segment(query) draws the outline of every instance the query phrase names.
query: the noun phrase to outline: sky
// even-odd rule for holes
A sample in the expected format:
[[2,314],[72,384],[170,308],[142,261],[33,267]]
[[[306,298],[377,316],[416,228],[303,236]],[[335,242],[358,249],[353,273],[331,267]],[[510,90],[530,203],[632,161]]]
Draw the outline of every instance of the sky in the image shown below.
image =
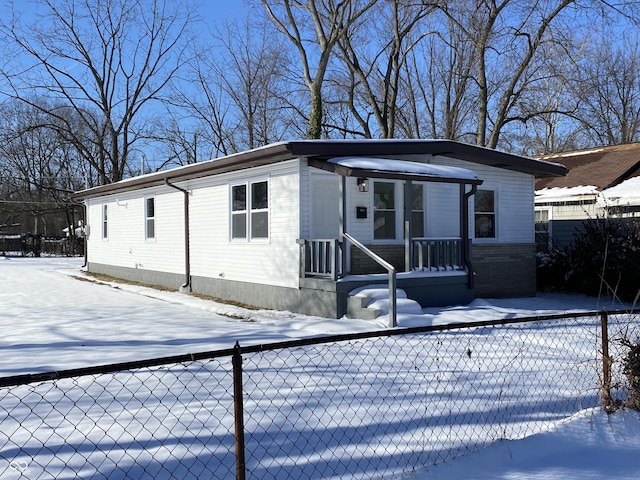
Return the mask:
[[[91,282],[82,271],[83,258],[25,258],[0,256],[0,376],[37,372],[229,348],[237,341],[244,345],[323,335],[387,329],[385,317],[372,321],[352,319],[329,319],[268,310],[247,310],[193,297],[181,293],[123,284]],[[589,408],[547,426],[543,432],[523,438],[502,439],[479,451],[402,477],[415,480],[463,479],[546,480],[562,478],[601,480],[640,479],[640,412],[624,411],[608,415],[599,408]],[[145,432],[129,428],[114,443],[111,436],[101,441],[97,433],[103,427],[108,433],[113,427],[108,424],[76,425],[69,433],[72,441],[84,446],[86,437],[74,438],[88,428],[96,442],[80,459],[67,457],[56,472],[59,458],[45,449],[31,456],[12,447],[3,447],[6,438],[14,445],[31,445],[26,431],[31,427],[38,429],[36,416],[30,409],[20,425],[13,425],[13,417],[5,418],[0,436],[0,477],[4,479],[37,478],[43,464],[55,472],[54,478],[62,478],[70,472],[87,479],[94,474],[92,465],[99,465],[109,478],[120,478],[110,458],[128,458],[119,446],[143,443]],[[421,313],[399,312],[399,327],[558,313],[620,307],[597,299],[575,295],[541,295],[534,298],[498,300],[480,298],[466,306],[424,309]],[[149,442],[149,453],[159,462],[167,454],[167,465],[175,461],[176,452],[166,451],[166,446],[176,444],[170,438],[160,442]],[[319,422],[329,422],[339,416],[339,410],[329,402],[316,411]],[[289,458],[278,460],[280,466],[305,469],[293,452],[286,452]],[[351,438],[337,436],[332,447],[334,453],[349,448]],[[189,433],[181,429],[190,421],[182,415],[179,424],[168,433],[181,438]],[[288,388],[275,382],[265,394],[275,398]],[[52,388],[45,382],[27,388],[37,399],[39,388]],[[140,478],[163,479],[163,475],[151,475],[150,470],[142,473]],[[145,418],[149,411],[128,411],[135,418]],[[75,405],[58,404],[59,411],[73,411]],[[52,385],[58,393],[64,387],[64,381]],[[62,424],[55,429],[62,436],[68,428]],[[272,478],[304,478],[277,474]],[[355,403],[365,405],[370,400],[364,397]],[[4,398],[0,389],[0,407],[5,408]],[[308,424],[293,425],[304,432]],[[378,436],[373,423],[369,435]],[[486,425],[487,430],[503,427]],[[46,424],[42,430],[44,436],[49,429]],[[216,430],[214,435],[228,435]],[[112,417],[101,415],[101,421]],[[208,461],[217,462],[215,455]]]

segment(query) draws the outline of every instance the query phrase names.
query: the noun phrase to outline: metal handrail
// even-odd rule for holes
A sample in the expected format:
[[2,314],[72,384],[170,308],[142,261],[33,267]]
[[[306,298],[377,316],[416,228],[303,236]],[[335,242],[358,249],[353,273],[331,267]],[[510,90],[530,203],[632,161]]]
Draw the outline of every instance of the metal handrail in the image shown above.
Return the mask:
[[396,274],[397,272],[395,267],[372,251],[349,234],[345,232],[342,233],[342,237],[347,239],[356,247],[388,271],[389,277],[389,327],[397,327],[397,307]]

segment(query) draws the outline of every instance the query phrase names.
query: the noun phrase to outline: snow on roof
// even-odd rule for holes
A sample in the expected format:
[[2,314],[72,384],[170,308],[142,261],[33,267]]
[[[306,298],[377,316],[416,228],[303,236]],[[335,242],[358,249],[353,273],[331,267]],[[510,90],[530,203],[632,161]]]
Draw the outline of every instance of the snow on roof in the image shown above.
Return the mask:
[[535,191],[535,198],[537,202],[544,202],[563,201],[579,199],[583,199],[586,197],[598,197],[606,202],[640,204],[640,177],[633,177],[613,187],[600,191],[594,186],[561,187],[547,188]]
[[599,194],[597,186],[588,185],[590,186],[564,187],[545,188],[535,192],[536,201],[541,200],[541,201],[566,200],[570,198],[589,196],[596,196]]
[[592,154],[601,152],[605,149],[601,148],[598,148],[596,149],[586,150],[574,151],[562,153],[558,153],[547,155],[539,157],[544,160],[555,158],[564,158]]
[[602,196],[608,201],[629,202],[635,199],[637,204],[640,199],[640,177],[633,177],[613,187],[607,189],[602,192]]
[[429,164],[418,162],[371,157],[333,157],[326,162],[353,169],[367,170],[375,172],[391,172],[440,178],[447,178],[465,180],[478,180],[477,175],[471,170],[457,167]]

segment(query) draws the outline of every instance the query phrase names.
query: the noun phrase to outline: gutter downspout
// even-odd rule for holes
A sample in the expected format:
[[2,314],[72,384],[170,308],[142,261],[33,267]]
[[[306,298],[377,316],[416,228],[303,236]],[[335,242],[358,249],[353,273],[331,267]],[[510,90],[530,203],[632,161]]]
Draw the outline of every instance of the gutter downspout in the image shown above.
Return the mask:
[[469,288],[473,289],[475,285],[475,274],[471,260],[470,242],[469,233],[469,200],[477,191],[477,184],[471,184],[471,188],[469,192],[464,192],[465,188],[465,184],[461,184],[462,196],[462,216],[461,221],[463,245],[464,262],[468,272],[468,282]]
[[183,193],[184,195],[184,237],[185,259],[185,280],[184,284],[180,286],[180,292],[186,293],[191,292],[190,260],[190,240],[189,225],[190,221],[189,212],[189,193],[188,191],[169,182],[168,178],[165,178],[165,184],[170,187]]
[[[88,214],[86,200],[83,203],[83,227],[84,233],[83,231],[84,254],[84,263],[81,268],[86,268],[88,264],[88,235],[87,226]],[[71,231],[70,234],[71,236]]]

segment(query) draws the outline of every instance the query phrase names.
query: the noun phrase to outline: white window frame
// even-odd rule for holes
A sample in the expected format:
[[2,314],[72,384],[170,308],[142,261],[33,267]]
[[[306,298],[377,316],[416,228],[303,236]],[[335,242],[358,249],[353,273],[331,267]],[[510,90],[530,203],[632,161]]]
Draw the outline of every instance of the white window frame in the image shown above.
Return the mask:
[[[231,184],[229,191],[230,198],[229,219],[229,236],[231,241],[236,242],[262,242],[269,241],[270,237],[270,225],[271,225],[269,208],[270,198],[270,187],[268,178],[262,178],[245,182]],[[255,206],[254,186],[262,183],[266,184],[266,206]],[[244,209],[234,209],[234,189],[244,187],[245,191]],[[256,236],[254,230],[257,225],[256,219],[258,215],[262,217],[266,216],[266,235],[262,236]],[[235,217],[241,217],[244,216],[244,235],[235,237],[234,228]]]
[[[151,241],[155,240],[156,236],[156,224],[155,220],[156,218],[155,214],[156,206],[155,196],[151,196],[149,197],[145,197],[144,201],[145,233],[145,240]],[[151,201],[153,206],[153,215],[149,217],[149,201]],[[149,228],[151,223],[152,227],[153,228]]]

